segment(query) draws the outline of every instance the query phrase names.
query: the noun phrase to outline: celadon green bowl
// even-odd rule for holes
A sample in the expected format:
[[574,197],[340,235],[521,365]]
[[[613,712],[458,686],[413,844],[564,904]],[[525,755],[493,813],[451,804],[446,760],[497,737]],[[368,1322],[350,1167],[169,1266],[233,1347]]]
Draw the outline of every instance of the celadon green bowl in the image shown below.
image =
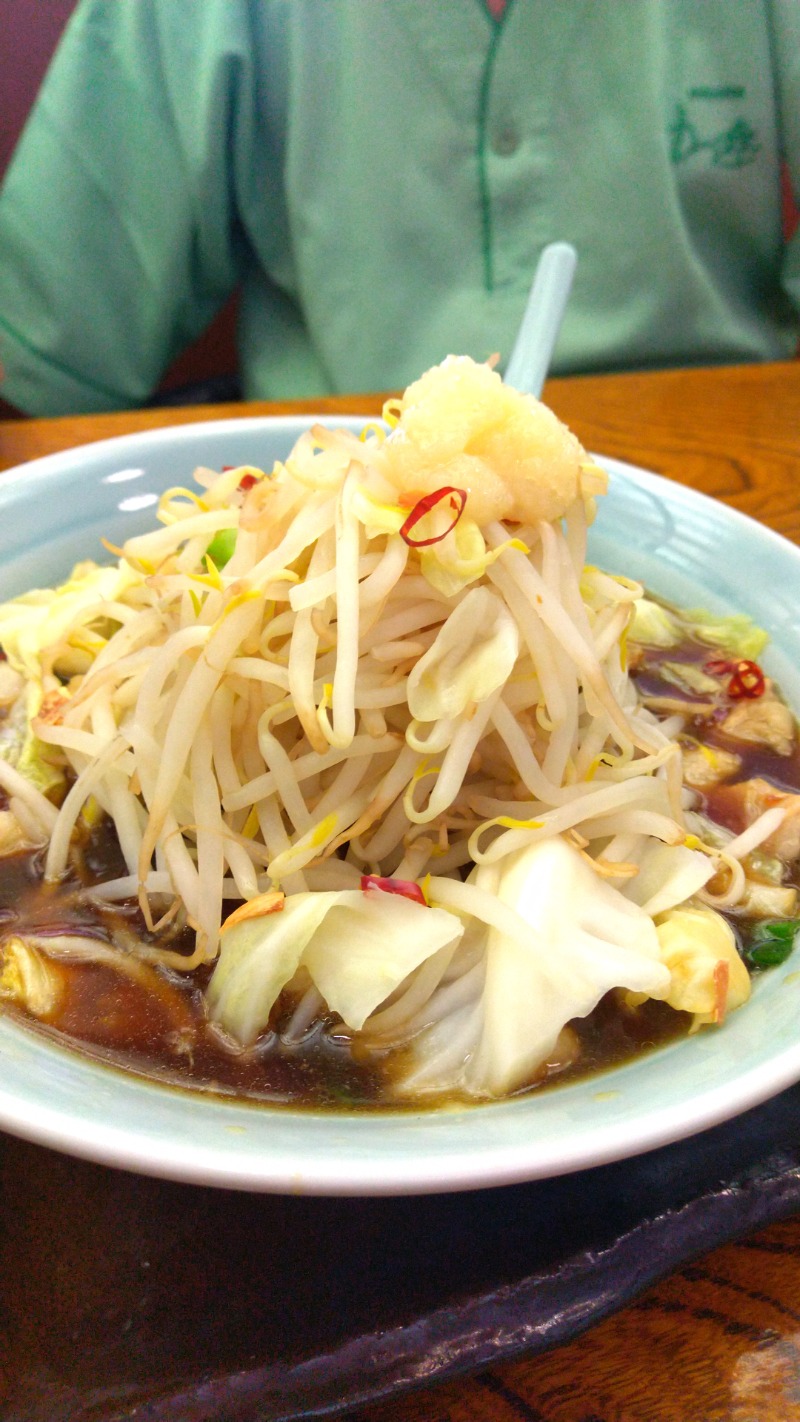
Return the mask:
[[[478,1188],[567,1173],[645,1151],[705,1129],[755,1105],[800,1079],[800,965],[791,960],[757,979],[751,1001],[719,1030],[701,1032],[590,1079],[494,1104],[413,1112],[323,1112],[256,1105],[157,1084],[99,1063],[0,1015],[0,1127],[38,1143],[107,1164],[184,1181],[259,1191],[329,1194],[390,1194]],[[251,463],[269,469],[313,420],[288,417],[227,420],[134,434],[37,460],[0,476],[0,599],[61,580],[80,558],[102,558],[101,536],[116,544],[151,525],[159,493],[169,486],[188,483],[195,466]],[[800,705],[800,550],[738,512],[654,475],[600,456],[611,483],[591,533],[590,559],[602,567],[640,580],[654,592],[678,604],[747,613],[772,635],[763,663],[795,708]],[[359,429],[367,418],[328,419],[328,424]]]

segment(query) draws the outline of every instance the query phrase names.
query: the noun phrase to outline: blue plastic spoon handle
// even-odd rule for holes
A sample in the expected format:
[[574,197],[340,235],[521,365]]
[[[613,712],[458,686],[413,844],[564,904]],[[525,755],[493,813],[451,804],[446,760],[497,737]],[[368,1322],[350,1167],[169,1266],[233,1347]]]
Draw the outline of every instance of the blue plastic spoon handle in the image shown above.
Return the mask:
[[539,259],[520,328],[504,377],[507,383],[522,391],[540,397],[561,325],[577,262],[577,254],[573,246],[565,242],[555,242],[545,247]]

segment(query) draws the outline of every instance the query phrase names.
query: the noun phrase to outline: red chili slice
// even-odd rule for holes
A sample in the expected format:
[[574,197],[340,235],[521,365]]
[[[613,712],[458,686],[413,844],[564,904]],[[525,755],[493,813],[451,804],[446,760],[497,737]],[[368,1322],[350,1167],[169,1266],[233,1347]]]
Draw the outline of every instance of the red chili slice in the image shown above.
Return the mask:
[[360,886],[363,891],[376,890],[403,897],[427,906],[427,902],[420,886],[414,881],[370,875],[361,875]]
[[[254,485],[257,481],[256,476],[247,472],[241,479],[238,486],[240,490],[244,493],[248,492]],[[238,466],[226,465],[221,465],[221,472],[226,472]]]
[[704,665],[704,670],[713,675],[731,674],[726,693],[733,699],[758,699],[764,692],[766,683],[763,672],[756,662],[746,659],[735,661],[716,658],[708,660]]
[[[457,524],[464,510],[467,499],[467,491],[450,486],[445,486],[426,495],[418,500],[399,531],[401,536],[408,545],[416,548],[430,546],[442,541]],[[411,534],[416,525],[441,502],[450,497],[450,505],[454,512],[454,516],[448,527],[438,534],[425,538],[413,538]]]
[[713,658],[708,660],[704,663],[703,670],[712,675],[723,675],[731,671],[734,665],[730,660],[721,658]]
[[750,660],[742,660],[737,663],[728,688],[728,695],[735,699],[756,699],[762,695],[765,689],[765,681],[764,674],[756,663]]

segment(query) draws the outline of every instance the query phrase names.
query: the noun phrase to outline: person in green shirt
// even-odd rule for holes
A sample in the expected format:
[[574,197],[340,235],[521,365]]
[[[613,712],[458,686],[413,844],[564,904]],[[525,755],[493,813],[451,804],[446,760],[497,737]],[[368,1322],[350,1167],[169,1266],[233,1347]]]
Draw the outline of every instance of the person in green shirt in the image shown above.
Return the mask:
[[147,402],[170,360],[201,332],[232,291],[240,289],[238,344],[243,394],[268,399],[399,388],[449,352],[508,358],[541,248],[555,238],[575,244],[580,264],[553,365],[558,373],[786,358],[796,350],[800,301],[800,245],[785,240],[780,187],[787,174],[800,186],[800,0],[380,0],[81,0],[58,51],[0,193],[0,394],[25,412],[48,414],[123,408]]

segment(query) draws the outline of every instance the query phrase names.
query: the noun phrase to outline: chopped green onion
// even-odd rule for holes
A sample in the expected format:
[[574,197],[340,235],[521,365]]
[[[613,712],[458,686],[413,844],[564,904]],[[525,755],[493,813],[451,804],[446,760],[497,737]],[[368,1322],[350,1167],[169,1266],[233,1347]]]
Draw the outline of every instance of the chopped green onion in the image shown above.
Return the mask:
[[235,528],[221,529],[209,543],[206,553],[218,569],[224,567],[230,559],[235,549],[236,544],[237,532]]
[[766,921],[758,926],[745,952],[746,961],[754,968],[759,969],[777,966],[785,962],[793,950],[798,929],[798,922],[791,920]]

